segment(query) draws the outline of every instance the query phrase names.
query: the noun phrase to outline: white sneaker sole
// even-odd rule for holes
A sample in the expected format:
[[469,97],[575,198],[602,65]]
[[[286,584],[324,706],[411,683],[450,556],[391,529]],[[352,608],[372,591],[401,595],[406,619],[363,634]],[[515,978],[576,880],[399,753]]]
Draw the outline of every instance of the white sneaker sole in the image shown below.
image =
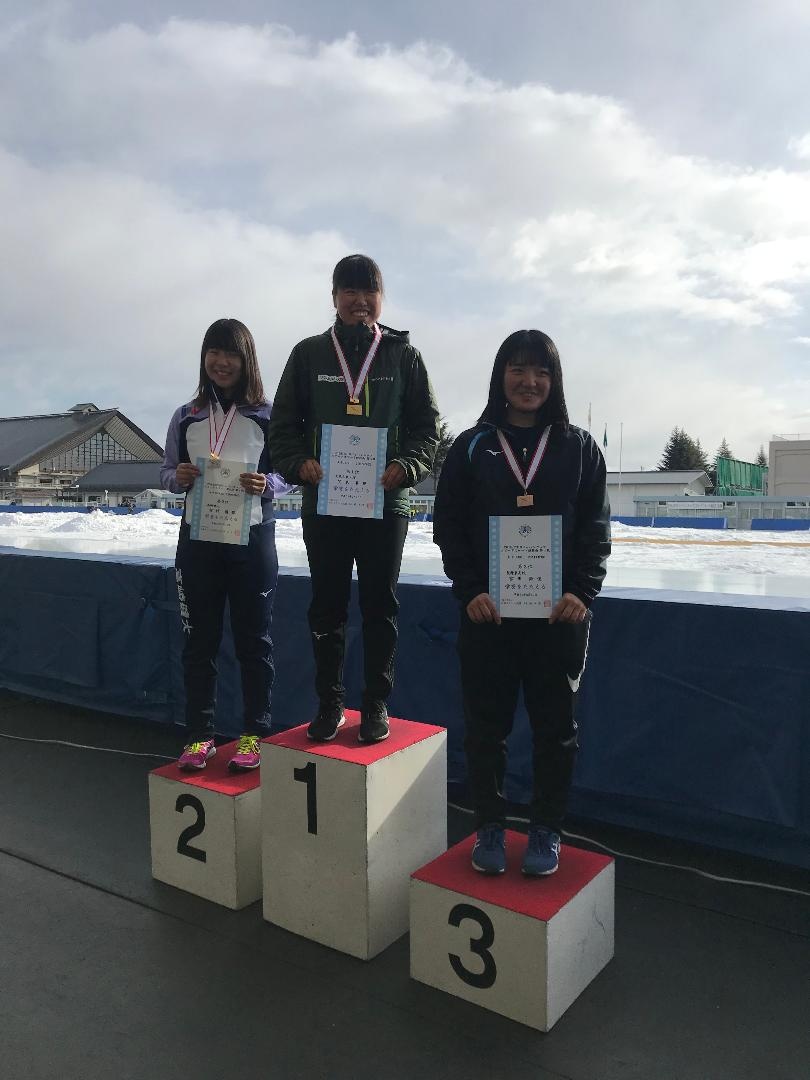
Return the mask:
[[206,756],[206,759],[199,765],[188,763],[180,765],[178,761],[178,768],[184,771],[199,771],[205,768],[209,759],[216,755],[216,747],[213,747]]
[[325,738],[312,735],[308,730],[307,734],[307,738],[313,741],[326,743],[324,742],[334,741],[339,729],[345,724],[345,716],[341,715],[341,718],[334,732],[331,736]]

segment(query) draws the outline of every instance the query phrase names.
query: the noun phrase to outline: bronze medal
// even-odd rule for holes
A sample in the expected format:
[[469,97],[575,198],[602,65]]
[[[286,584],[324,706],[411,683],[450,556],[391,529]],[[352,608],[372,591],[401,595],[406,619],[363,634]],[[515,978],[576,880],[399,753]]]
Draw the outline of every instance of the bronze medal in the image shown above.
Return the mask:
[[524,493],[523,495],[519,495],[516,500],[518,508],[528,507],[532,507],[534,502],[533,496],[532,494]]

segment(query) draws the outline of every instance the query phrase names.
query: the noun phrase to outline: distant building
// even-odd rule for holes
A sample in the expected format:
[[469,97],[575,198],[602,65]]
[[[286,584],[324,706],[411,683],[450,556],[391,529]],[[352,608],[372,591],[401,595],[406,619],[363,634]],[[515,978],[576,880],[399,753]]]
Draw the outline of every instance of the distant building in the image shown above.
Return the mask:
[[705,495],[711,486],[711,482],[706,472],[700,470],[682,471],[651,471],[607,472],[608,492],[612,516],[634,516],[638,513],[636,502],[640,499],[659,499],[663,502]]
[[[48,504],[83,500],[75,488],[76,483],[95,467],[108,462],[156,463],[162,461],[163,449],[117,409],[100,409],[92,403],[80,403],[63,413],[6,418],[0,418],[0,499],[31,504]],[[139,490],[149,485],[141,483]]]
[[104,463],[91,470],[75,484],[74,490],[84,505],[123,506],[141,506],[165,509],[184,505],[184,496],[160,490],[160,475],[161,461],[115,461]]
[[810,496],[810,434],[774,435],[769,444],[768,495],[776,497],[785,498]]

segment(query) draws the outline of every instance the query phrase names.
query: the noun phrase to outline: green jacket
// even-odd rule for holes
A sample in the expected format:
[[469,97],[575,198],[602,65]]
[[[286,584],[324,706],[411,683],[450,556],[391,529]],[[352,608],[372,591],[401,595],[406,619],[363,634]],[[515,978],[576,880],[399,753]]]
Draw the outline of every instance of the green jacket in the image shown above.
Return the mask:
[[[385,493],[385,510],[409,516],[408,488],[414,486],[430,472],[437,447],[439,414],[430,380],[420,353],[409,342],[408,334],[380,325],[382,339],[360,397],[362,415],[347,415],[348,392],[329,331],[301,341],[293,348],[275,396],[267,435],[273,471],[280,473],[288,483],[300,484],[298,470],[305,459],[319,459],[322,423],[388,429],[387,462],[397,461],[405,470],[408,486]],[[374,336],[368,326],[347,326],[338,320],[334,326],[352,376],[356,379]],[[316,513],[317,489],[312,485],[303,485],[303,515]]]

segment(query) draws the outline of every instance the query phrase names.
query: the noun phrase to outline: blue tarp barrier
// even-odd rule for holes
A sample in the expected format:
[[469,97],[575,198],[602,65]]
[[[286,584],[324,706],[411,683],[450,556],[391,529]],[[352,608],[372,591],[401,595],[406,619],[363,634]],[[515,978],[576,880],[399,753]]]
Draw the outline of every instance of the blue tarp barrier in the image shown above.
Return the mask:
[[693,517],[655,516],[653,520],[653,526],[663,528],[727,529],[727,517]]
[[777,519],[755,518],[751,520],[751,529],[757,531],[806,531],[810,530],[810,520],[794,519]]
[[627,516],[622,515],[618,516],[611,516],[611,521],[621,523],[629,526],[652,527],[654,522],[653,517],[641,516]]
[[[583,816],[810,867],[810,610],[775,610],[773,598],[735,600],[735,606],[722,606],[722,596],[695,602],[681,595],[675,603],[608,592],[595,603],[591,645],[579,703],[581,746],[570,810]],[[181,633],[173,568],[161,560],[25,552],[0,548],[0,687],[163,724],[182,724]],[[400,583],[400,640],[391,714],[448,727],[450,784],[464,782],[463,723],[455,648],[458,611],[449,588],[410,581]],[[309,576],[289,571],[280,577],[274,616],[277,678],[273,719],[279,728],[307,722],[315,712],[307,612]],[[240,733],[239,680],[228,633],[220,657],[219,732],[232,736]],[[526,716],[520,713],[510,744],[507,795],[524,803],[530,797],[530,738]],[[355,594],[348,634],[346,673],[350,706],[357,707],[362,687],[362,648]]]

